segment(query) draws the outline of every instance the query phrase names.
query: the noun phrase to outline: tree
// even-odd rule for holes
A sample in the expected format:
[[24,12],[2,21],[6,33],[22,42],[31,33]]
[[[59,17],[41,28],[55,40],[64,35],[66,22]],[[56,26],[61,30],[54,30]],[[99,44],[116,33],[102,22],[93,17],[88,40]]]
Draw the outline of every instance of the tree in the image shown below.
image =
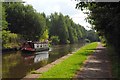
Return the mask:
[[60,40],[58,36],[52,36],[51,38],[52,44],[56,44],[54,45],[59,44]]
[[84,39],[85,39],[86,33],[85,27],[84,29],[81,25],[77,24],[75,24],[72,19],[69,19],[71,18],[67,15],[68,16],[64,16],[64,15],[60,13],[61,14],[55,13],[53,15],[52,13],[49,19],[51,19],[47,21],[49,21],[49,24],[51,24],[49,28],[49,33],[50,37],[53,36],[58,36],[60,40],[60,44],[73,43],[79,42],[80,41]]
[[103,2],[105,3],[98,2],[100,3],[86,3],[82,2],[81,4],[81,2],[77,4],[77,8],[86,9],[84,8],[89,9],[89,12],[87,12],[89,16],[87,19],[88,19],[88,22],[92,24],[94,28],[95,29],[96,29],[100,36],[101,36],[105,37],[106,43],[109,45],[113,46],[115,50],[119,53],[120,51],[119,47],[120,43],[120,37],[119,39],[120,33],[119,29],[120,30],[119,24],[120,25],[120,2],[115,3],[109,2],[107,3]]
[[88,38],[91,42],[100,41],[98,36],[97,33],[96,34],[94,30],[90,30],[88,31],[87,32],[87,40]]
[[61,44],[66,44],[67,42],[68,36],[68,32],[67,27],[65,23],[64,17],[61,13],[59,16],[58,22],[59,20],[58,26],[58,30],[59,30],[58,34],[60,41]]
[[2,30],[7,29],[8,22],[7,24],[6,17],[5,8],[1,6],[2,11],[1,15],[2,13],[2,20],[0,21],[2,24]]
[[48,30],[46,29],[40,38],[40,41],[43,41],[48,40],[49,36],[48,34]]
[[58,36],[60,40],[60,43],[63,44],[67,43],[67,37],[68,39],[67,35],[68,37],[67,28],[65,23],[64,16],[61,14],[59,15],[56,13],[53,14],[52,13],[50,17],[51,21],[51,25],[49,30],[50,34],[50,38],[52,36]]
[[4,5],[6,9],[7,17],[7,19],[6,17],[8,24],[9,22],[8,27],[8,31],[9,29],[12,33],[16,33],[21,35],[25,38],[24,39],[28,40],[32,40],[36,41],[39,40],[39,39],[43,33],[45,29],[46,25],[46,22],[44,16],[39,13],[38,13],[34,10],[32,6],[28,5],[24,5],[21,3],[7,3],[5,4]]
[[[18,47],[18,41],[17,41],[19,38],[17,34],[13,33],[12,33],[6,29],[8,29],[8,24],[6,20],[6,15],[4,6],[2,6],[2,21],[1,19],[2,25],[2,45],[3,49],[6,48]],[[13,46],[13,44],[14,44],[14,45]]]

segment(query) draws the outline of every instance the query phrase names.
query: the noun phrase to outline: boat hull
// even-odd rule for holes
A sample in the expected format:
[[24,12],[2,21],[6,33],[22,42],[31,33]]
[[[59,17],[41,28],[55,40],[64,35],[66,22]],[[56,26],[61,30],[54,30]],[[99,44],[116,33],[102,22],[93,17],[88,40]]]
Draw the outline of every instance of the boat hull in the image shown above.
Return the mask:
[[45,51],[49,51],[49,48],[40,48],[40,49],[28,50],[26,50],[24,49],[20,51],[24,52],[38,52]]
[[35,49],[35,52],[47,51],[49,51],[49,48],[42,48],[38,49]]

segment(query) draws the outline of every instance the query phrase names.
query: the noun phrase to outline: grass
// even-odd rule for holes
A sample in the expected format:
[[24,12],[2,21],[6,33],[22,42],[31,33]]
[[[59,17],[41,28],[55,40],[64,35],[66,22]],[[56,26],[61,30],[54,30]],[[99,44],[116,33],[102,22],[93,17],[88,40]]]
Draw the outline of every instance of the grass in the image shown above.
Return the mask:
[[93,43],[88,44],[79,49],[78,51],[71,56],[66,59],[60,63],[56,65],[50,69],[46,72],[42,73],[42,77],[41,75],[40,78],[37,80],[39,80],[47,78],[70,78],[74,77],[77,70],[79,70],[80,67],[82,67],[83,63],[87,58],[87,56],[94,52],[96,47],[97,47],[97,42],[93,42]]
[[102,46],[106,47],[107,46],[106,43],[102,43]]

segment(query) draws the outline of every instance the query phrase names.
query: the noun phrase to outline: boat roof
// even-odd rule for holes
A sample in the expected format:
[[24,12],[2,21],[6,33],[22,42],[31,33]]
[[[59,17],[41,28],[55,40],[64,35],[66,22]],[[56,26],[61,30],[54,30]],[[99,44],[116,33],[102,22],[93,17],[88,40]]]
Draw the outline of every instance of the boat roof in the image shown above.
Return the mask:
[[45,42],[40,42],[30,41],[26,41],[28,42],[38,44],[44,44],[49,42],[43,41]]

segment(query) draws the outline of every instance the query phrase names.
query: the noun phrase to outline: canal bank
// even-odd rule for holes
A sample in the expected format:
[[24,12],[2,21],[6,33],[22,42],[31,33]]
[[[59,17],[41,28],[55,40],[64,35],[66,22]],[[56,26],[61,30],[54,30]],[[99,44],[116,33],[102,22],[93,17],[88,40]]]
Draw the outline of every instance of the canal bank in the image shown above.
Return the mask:
[[[20,80],[26,80],[28,78],[35,78],[33,79],[38,78],[43,74],[41,73],[43,73],[47,71],[51,68],[57,64],[58,64],[66,59],[70,56],[74,54],[68,54],[64,56],[59,59],[58,59],[55,61],[45,66],[40,68],[40,69],[33,71],[22,79]],[[75,53],[74,51],[73,53]]]
[[20,50],[20,47],[16,47],[14,48],[6,48],[2,49],[2,51],[3,53],[11,51],[16,51]]
[[69,54],[61,58],[50,64],[48,64],[48,65],[33,72],[22,79],[23,80],[25,80],[27,78],[34,78],[32,79],[41,78],[39,79],[44,78],[72,78],[75,74],[75,73],[83,63],[86,59],[89,54],[93,53],[95,48],[96,48],[97,44],[98,43],[94,43],[87,45],[83,47],[79,50],[77,51],[73,54]]

